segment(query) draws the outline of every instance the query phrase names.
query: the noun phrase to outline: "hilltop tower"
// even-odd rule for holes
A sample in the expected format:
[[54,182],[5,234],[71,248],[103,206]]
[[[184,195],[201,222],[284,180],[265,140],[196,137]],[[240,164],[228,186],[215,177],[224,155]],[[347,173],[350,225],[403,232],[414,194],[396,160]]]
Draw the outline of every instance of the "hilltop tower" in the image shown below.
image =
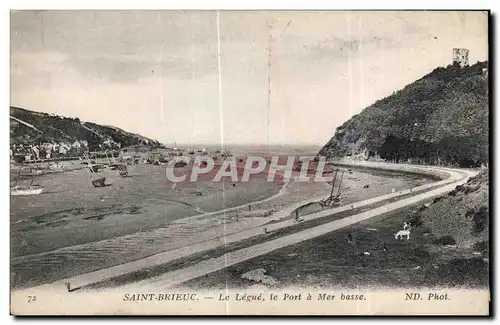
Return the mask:
[[469,65],[469,49],[461,48],[453,48],[453,65],[458,65],[461,67],[465,67]]

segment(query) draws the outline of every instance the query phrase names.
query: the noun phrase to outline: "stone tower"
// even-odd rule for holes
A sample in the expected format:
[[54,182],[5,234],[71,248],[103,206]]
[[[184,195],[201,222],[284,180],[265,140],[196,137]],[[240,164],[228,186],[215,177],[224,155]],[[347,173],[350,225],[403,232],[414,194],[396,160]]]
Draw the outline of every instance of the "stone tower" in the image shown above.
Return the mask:
[[456,64],[460,66],[460,67],[464,67],[469,65],[469,50],[464,48],[453,48],[453,62],[454,66]]

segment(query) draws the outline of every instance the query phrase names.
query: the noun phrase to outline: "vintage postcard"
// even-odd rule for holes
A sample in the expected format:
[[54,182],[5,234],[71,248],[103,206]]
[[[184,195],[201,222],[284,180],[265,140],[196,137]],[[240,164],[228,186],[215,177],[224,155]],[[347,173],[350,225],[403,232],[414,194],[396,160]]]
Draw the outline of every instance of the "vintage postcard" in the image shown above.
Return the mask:
[[10,262],[11,315],[490,315],[489,96],[489,11],[270,11],[178,10],[13,10],[10,14]]

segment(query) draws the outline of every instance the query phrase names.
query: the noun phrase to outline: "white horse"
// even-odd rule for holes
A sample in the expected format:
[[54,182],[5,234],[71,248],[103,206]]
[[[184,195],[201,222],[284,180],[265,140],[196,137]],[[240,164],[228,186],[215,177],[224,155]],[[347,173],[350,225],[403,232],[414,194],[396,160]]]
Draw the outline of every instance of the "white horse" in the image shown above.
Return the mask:
[[403,236],[406,236],[408,241],[410,238],[410,230],[408,229],[406,230],[401,230],[395,234],[395,239],[398,239],[399,236],[399,239],[402,239]]

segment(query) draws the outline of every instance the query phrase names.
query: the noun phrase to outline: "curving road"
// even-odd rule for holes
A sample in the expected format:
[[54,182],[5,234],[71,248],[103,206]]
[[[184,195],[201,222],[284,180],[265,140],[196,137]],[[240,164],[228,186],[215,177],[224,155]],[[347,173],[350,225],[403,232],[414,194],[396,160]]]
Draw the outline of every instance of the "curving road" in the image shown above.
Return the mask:
[[[133,289],[142,291],[163,289],[177,286],[190,280],[293,244],[314,238],[376,216],[442,195],[452,190],[458,185],[465,183],[469,177],[476,175],[476,171],[425,166],[371,162],[350,162],[341,164],[346,166],[375,168],[388,170],[412,172],[437,176],[446,179],[407,190],[393,193],[362,201],[346,206],[339,207],[304,216],[303,220],[311,220],[325,217],[348,210],[362,207],[418,192],[414,195],[367,211],[325,224],[232,252],[217,258],[206,260],[189,267],[170,272],[121,287],[119,289]],[[264,233],[262,227],[258,227],[235,233],[219,238],[154,255],[146,258],[70,278],[33,288],[22,290],[32,292],[40,290],[60,291],[66,291],[65,283],[71,283],[71,287],[80,287],[169,262],[198,253],[211,250],[226,244],[238,242]],[[287,220],[267,226],[267,230],[271,231],[286,228],[294,224],[294,220]],[[278,212],[287,215],[296,208],[295,205]]]

